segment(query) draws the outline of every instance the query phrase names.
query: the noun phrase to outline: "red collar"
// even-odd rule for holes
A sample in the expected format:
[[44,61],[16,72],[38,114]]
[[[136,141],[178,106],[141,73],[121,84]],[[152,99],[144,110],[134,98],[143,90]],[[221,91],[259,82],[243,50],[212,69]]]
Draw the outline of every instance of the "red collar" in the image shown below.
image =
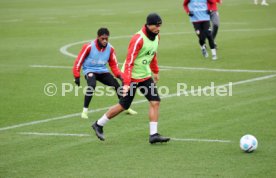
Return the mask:
[[142,28],[142,32],[148,37],[149,37],[146,31],[146,26],[145,24]]

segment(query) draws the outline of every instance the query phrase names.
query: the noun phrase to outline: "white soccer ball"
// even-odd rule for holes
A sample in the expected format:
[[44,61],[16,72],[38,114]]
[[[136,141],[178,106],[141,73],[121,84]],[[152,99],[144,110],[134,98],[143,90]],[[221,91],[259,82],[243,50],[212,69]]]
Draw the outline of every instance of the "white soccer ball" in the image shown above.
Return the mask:
[[242,138],[241,136],[240,143],[240,148],[244,151],[248,153],[252,152],[257,149],[258,145],[258,142],[255,136],[248,134],[246,136],[245,134]]

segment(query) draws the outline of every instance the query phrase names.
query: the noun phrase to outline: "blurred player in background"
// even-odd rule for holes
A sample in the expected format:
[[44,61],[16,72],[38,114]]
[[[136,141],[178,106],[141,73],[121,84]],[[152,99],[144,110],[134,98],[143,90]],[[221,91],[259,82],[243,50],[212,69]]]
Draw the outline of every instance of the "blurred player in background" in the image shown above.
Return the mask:
[[213,3],[210,3],[212,2],[208,1],[208,8],[210,11],[210,16],[212,27],[212,35],[214,40],[215,46],[216,50],[217,49],[217,45],[215,41],[216,36],[219,28],[220,22],[219,14],[217,6],[217,3],[221,4],[222,2],[222,0],[215,0],[217,2]]
[[[119,79],[123,78],[119,69],[114,48],[108,42],[109,34],[109,30],[106,28],[100,28],[97,33],[97,39],[89,43],[83,45],[82,49],[79,54],[74,64],[73,69],[73,73],[75,80],[76,85],[80,86],[80,74],[81,66],[86,79],[88,87],[84,99],[84,104],[83,111],[80,118],[88,119],[88,108],[94,92],[96,85],[96,81],[99,81],[104,84],[108,86],[114,87],[119,99],[120,97],[117,92],[120,86],[117,80],[110,74],[109,70],[106,65],[108,62],[113,74]],[[131,114],[138,114],[134,111],[129,108],[128,113]]]
[[212,55],[212,59],[216,61],[217,57],[214,40],[211,32],[210,25],[210,14],[211,12],[209,8],[208,3],[212,4],[216,3],[216,0],[184,0],[183,7],[184,5],[184,9],[190,17],[190,21],[191,21],[194,27],[196,33],[199,39],[199,41],[203,56],[206,58],[209,56],[206,47],[205,42],[206,38],[208,39],[211,50]]
[[[265,1],[267,0],[262,0],[261,5],[268,6],[269,4]],[[258,5],[256,4],[258,4],[258,0],[254,0],[254,4]]]
[[122,72],[124,73],[123,78],[123,96],[120,100],[119,103],[113,106],[99,119],[92,125],[97,137],[101,140],[105,140],[103,129],[104,125],[110,120],[122,112],[130,107],[135,95],[137,88],[141,89],[140,90],[149,102],[149,127],[150,125],[149,143],[153,144],[159,142],[167,142],[171,139],[160,135],[157,131],[157,129],[159,114],[160,97],[159,97],[155,83],[160,79],[158,74],[159,70],[157,62],[157,50],[159,43],[159,33],[162,22],[161,18],[157,13],[152,13],[147,16],[146,24],[142,28],[139,32],[138,32],[132,37],[129,45],[128,50],[127,56],[123,66]]

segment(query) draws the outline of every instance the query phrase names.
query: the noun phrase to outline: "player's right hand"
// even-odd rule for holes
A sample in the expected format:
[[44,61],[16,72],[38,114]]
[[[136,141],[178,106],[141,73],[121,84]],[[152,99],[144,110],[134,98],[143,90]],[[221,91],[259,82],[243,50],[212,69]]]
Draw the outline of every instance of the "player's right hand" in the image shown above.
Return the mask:
[[153,74],[154,81],[155,85],[159,80],[159,75],[157,74]]
[[123,87],[123,97],[125,97],[126,96],[128,91],[129,91],[130,87],[131,86],[125,85]]
[[77,79],[76,77],[74,81],[77,86],[80,86],[80,78],[78,76]]

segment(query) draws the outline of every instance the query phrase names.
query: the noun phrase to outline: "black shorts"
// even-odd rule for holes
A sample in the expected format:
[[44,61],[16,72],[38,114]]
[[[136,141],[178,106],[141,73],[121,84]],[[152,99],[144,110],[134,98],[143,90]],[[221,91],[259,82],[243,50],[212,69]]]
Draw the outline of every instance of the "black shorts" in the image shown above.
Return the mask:
[[204,21],[200,22],[194,22],[193,25],[195,30],[197,34],[201,33],[205,31],[208,31],[210,28],[210,21]]
[[158,93],[157,88],[152,78],[149,79],[142,82],[137,83],[133,82],[130,85],[130,89],[128,92],[126,96],[120,98],[119,103],[123,108],[127,110],[130,106],[135,96],[135,94],[138,87],[140,91],[145,97],[146,97],[148,101],[160,101],[160,98]]
[[[109,73],[93,73],[92,72],[88,73],[88,74],[84,76],[87,81],[88,87],[92,83],[97,80],[98,81],[99,81],[105,85],[113,87],[117,89],[120,86],[118,82],[114,77],[114,76]],[[89,78],[89,74],[92,74],[91,78],[90,76]],[[93,82],[91,82],[92,80]]]
[[[120,85],[117,80],[116,80],[112,74],[108,73],[93,73],[91,72],[84,76],[87,81],[87,85],[93,88],[93,92],[95,90],[96,86],[96,81],[100,81],[103,84],[111,87],[115,90],[118,97],[119,99],[120,97],[118,93],[119,89],[120,89]],[[91,75],[93,76],[88,76]]]

